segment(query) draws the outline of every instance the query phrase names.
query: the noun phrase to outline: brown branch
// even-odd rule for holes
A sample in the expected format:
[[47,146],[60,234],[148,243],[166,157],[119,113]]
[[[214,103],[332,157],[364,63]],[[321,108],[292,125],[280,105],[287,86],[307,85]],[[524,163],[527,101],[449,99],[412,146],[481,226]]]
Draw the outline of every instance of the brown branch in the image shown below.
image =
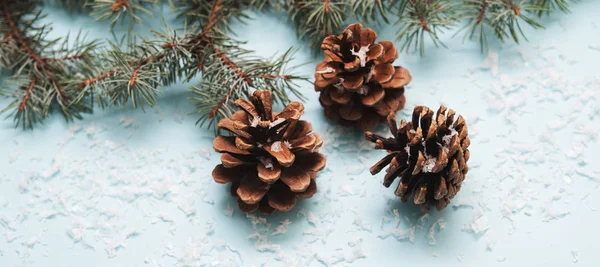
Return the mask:
[[30,97],[36,82],[36,77],[33,77],[32,81],[22,101],[19,106],[18,110],[21,111],[22,111],[26,108],[26,104]]
[[329,13],[330,9],[329,11],[329,0],[325,0],[324,3],[324,9],[325,13]]
[[269,79],[282,79],[287,80],[291,79],[291,76],[289,75],[284,75],[286,74],[280,75],[267,74],[269,73],[265,74],[262,74],[257,77],[259,77]]
[[294,0],[294,6],[299,9],[300,9],[300,11],[304,12],[308,12],[309,9],[308,8],[306,5],[306,3],[301,3],[301,0]]
[[238,79],[229,90],[225,96],[221,99],[215,108],[214,108],[209,112],[208,117],[208,118],[212,118],[216,115],[219,110],[229,99],[237,87],[240,81],[239,79]]
[[172,42],[169,42],[165,44],[164,43],[163,48],[175,48],[177,45],[176,44]]
[[79,84],[79,87],[82,88],[89,85],[97,82],[106,78],[116,75],[116,74],[121,70],[117,69],[114,71],[110,71],[106,73],[104,73],[95,77],[90,78],[85,80]]
[[[418,16],[418,18],[422,27],[424,31],[430,31],[429,26],[428,28],[427,22],[421,11],[418,7],[415,1],[416,0],[410,0],[410,3],[414,6]],[[428,4],[427,2],[424,3]]]
[[84,57],[84,55],[74,55],[72,56],[66,56],[58,58],[43,58],[44,61],[47,62],[66,61],[71,60],[83,59]]
[[111,10],[113,12],[117,12],[123,8],[128,8],[132,5],[126,0],[116,0],[112,3]]
[[218,16],[218,12],[221,10],[222,6],[222,0],[216,0],[212,8],[210,16],[209,14],[209,19],[207,24],[202,30],[202,34],[201,39],[206,40],[207,37],[208,39],[208,34],[211,32],[214,27],[217,21]]
[[135,68],[133,72],[128,84],[129,86],[130,87],[134,86],[136,82],[139,71],[139,68]]
[[[199,38],[200,40],[197,45],[201,43],[205,44],[208,43],[214,46],[212,42],[212,40],[209,36],[209,34],[212,30],[216,24],[218,16],[218,13],[222,7],[222,0],[216,0],[212,7],[211,11],[207,25],[203,28],[201,34]],[[201,72],[203,70],[202,55],[202,51],[197,54],[198,58],[198,68]]]
[[509,1],[505,0],[504,3],[512,10],[516,14],[514,15],[520,16],[521,11],[519,6],[514,5],[511,1]]
[[159,58],[160,57],[151,56],[140,62],[136,68],[134,68],[132,75],[129,81],[129,87],[131,87],[135,85],[140,69],[145,65]]
[[25,50],[34,61],[40,65],[48,77],[50,83],[54,85],[60,97],[66,101],[68,101],[68,99],[57,82],[55,77],[45,61],[30,47],[26,40],[27,38],[24,37],[16,24],[9,9],[8,0],[3,0],[3,8],[5,15],[7,21],[11,30],[11,35]]
[[487,0],[482,0],[483,2],[482,8],[477,18],[476,23],[477,24],[481,23],[481,22],[483,18],[488,5],[488,4]]
[[[201,37],[200,38],[205,41],[212,45],[216,55],[222,60],[222,62],[228,66],[235,71],[238,77],[243,79],[250,85],[252,85],[252,80],[233,62],[223,53],[215,46],[208,34],[212,29],[217,21],[218,13],[222,7],[221,0],[216,0],[214,4],[210,15],[208,24],[203,28]],[[199,68],[202,69],[202,64],[199,64]]]
[[220,57],[224,64],[228,65],[230,68],[234,70],[237,76],[245,81],[251,86],[252,85],[252,81],[245,72],[244,72],[233,62],[224,54],[219,50],[215,47],[215,54]]

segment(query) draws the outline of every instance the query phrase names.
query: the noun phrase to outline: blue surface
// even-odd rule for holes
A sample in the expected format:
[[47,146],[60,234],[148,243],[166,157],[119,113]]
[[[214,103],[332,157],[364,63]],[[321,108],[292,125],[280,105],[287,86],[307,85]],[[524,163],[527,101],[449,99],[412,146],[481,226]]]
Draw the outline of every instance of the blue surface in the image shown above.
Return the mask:
[[[599,207],[600,149],[598,138],[600,107],[600,21],[600,1],[586,1],[573,7],[572,14],[555,14],[545,19],[546,30],[527,30],[530,42],[520,45],[491,43],[489,55],[481,55],[476,44],[448,34],[442,37],[449,49],[428,48],[426,57],[402,54],[396,63],[412,71],[413,81],[407,89],[407,107],[397,117],[407,117],[415,104],[436,108],[441,102],[467,117],[472,142],[470,171],[460,193],[444,211],[421,214],[417,207],[400,203],[391,190],[382,186],[382,175],[372,177],[366,169],[384,155],[362,139],[362,134],[327,122],[310,83],[303,84],[302,90],[308,98],[304,118],[313,122],[314,129],[324,137],[328,167],[317,177],[319,192],[311,199],[301,201],[291,212],[269,216],[240,214],[226,186],[214,183],[210,174],[220,157],[212,151],[212,131],[194,126],[196,117],[186,115],[194,109],[187,99],[189,83],[164,88],[157,109],[146,111],[116,108],[86,116],[85,120],[67,124],[55,113],[44,124],[32,132],[15,130],[9,119],[0,123],[0,266],[346,266],[598,266]],[[247,47],[266,57],[304,43],[297,41],[294,28],[279,14],[253,14],[254,20],[234,27],[240,39],[249,41]],[[56,37],[83,26],[94,37],[109,37],[107,24],[96,24],[88,17],[70,17],[60,10],[48,9]],[[295,63],[314,62],[296,71],[311,77],[317,60],[302,46]],[[378,27],[380,39],[394,39],[394,26]],[[142,28],[161,27],[158,18]]]

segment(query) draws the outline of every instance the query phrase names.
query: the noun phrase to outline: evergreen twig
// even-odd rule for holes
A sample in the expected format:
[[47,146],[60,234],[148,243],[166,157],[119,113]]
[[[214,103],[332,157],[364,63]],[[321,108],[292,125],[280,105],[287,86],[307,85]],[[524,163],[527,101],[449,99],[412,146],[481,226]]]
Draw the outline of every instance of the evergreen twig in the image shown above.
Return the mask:
[[[557,9],[568,13],[568,4],[577,0],[342,0],[168,0],[172,10],[187,23],[184,30],[173,30],[166,25],[164,31],[153,31],[153,36],[124,44],[110,42],[101,47],[99,41],[86,41],[85,35],[79,33],[73,38],[49,39],[51,25],[42,23],[43,15],[39,7],[44,0],[0,0],[0,66],[12,75],[8,82],[17,88],[3,87],[0,94],[13,100],[1,112],[14,117],[15,125],[29,128],[41,121],[54,109],[58,109],[68,121],[80,117],[82,113],[92,111],[95,106],[102,107],[130,105],[143,108],[156,105],[160,87],[192,79],[200,74],[201,81],[191,89],[199,118],[198,123],[212,125],[220,118],[231,115],[234,109],[232,100],[247,96],[253,89],[272,90],[276,101],[287,103],[292,94],[301,99],[298,83],[307,79],[293,73],[295,66],[291,66],[295,49],[289,49],[280,56],[267,59],[254,56],[253,52],[243,48],[244,43],[232,38],[231,21],[243,21],[249,18],[245,11],[251,9],[260,11],[285,9],[291,21],[296,23],[299,37],[306,40],[313,51],[319,51],[322,39],[327,35],[340,33],[347,19],[358,19],[374,23],[388,22],[388,16],[394,15],[399,25],[398,39],[403,40],[402,50],[418,50],[423,56],[427,34],[435,46],[444,46],[439,37],[444,30],[454,29],[462,20],[467,24],[458,31],[465,31],[465,39],[477,39],[483,52],[487,46],[490,32],[501,41],[526,39],[522,26],[526,24],[534,28],[543,28],[534,17]],[[97,20],[110,20],[111,29],[120,21],[128,25],[130,35],[135,24],[151,14],[159,0],[90,0],[86,2],[69,0],[47,0],[66,8],[94,14]]]
[[15,125],[31,129],[35,123],[44,119],[53,107],[58,107],[66,119],[80,118],[80,113],[88,111],[85,108],[70,104],[74,92],[65,86],[66,81],[77,79],[76,73],[85,72],[88,67],[94,64],[93,53],[98,45],[96,41],[85,41],[85,36],[80,33],[72,40],[68,34],[65,38],[53,39],[46,38],[51,29],[50,25],[39,23],[43,16],[36,8],[37,0],[1,0],[0,25],[0,55],[0,66],[12,73],[13,77],[10,83],[16,84],[17,90],[3,90],[2,94],[14,100],[2,111],[14,115]]
[[559,10],[565,13],[570,13],[570,11],[569,7],[571,3],[576,3],[580,1],[578,0],[537,0],[536,5],[540,7],[540,10],[538,10],[537,15],[541,17],[542,15],[547,14],[548,14],[554,10]]
[[457,19],[457,6],[455,1],[449,0],[402,0],[397,2],[398,14],[398,19],[397,24],[401,25],[398,33],[397,40],[403,40],[403,44],[399,50],[409,51],[413,46],[414,52],[418,50],[421,55],[424,55],[425,47],[425,35],[428,35],[436,47],[440,45],[445,46],[439,39],[439,34],[446,30],[451,28],[456,25]]

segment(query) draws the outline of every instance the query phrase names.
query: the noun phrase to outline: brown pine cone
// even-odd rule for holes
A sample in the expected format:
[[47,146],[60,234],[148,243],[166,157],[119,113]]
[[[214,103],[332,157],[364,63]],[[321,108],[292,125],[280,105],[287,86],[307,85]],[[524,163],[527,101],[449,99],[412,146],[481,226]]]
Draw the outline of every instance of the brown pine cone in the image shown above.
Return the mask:
[[242,109],[236,112],[229,118],[222,119],[218,124],[218,128],[230,131],[235,136],[217,136],[213,143],[215,151],[222,153],[221,160],[222,164],[216,166],[212,173],[214,180],[219,183],[231,183],[231,195],[238,198],[238,205],[241,211],[248,213],[258,210],[269,214],[275,211],[289,211],[296,205],[296,198],[310,198],[318,191],[314,180],[319,172],[325,167],[326,159],[318,150],[322,144],[322,139],[317,133],[312,133],[312,127],[310,123],[299,119],[304,110],[304,106],[298,102],[292,102],[280,112],[272,112],[272,91],[255,91],[248,101],[240,98],[233,103]]
[[377,35],[374,31],[368,28],[363,29],[361,24],[355,23],[347,27],[340,36],[330,35],[323,40],[321,47],[325,54],[325,59],[317,65],[315,73],[315,90],[320,92],[320,102],[324,109],[325,116],[331,120],[338,121],[345,125],[353,125],[363,130],[369,130],[375,127],[380,121],[384,121],[389,113],[402,109],[405,104],[404,88],[411,80],[411,75],[407,70],[399,66],[394,67],[392,64],[399,56],[394,44],[390,41],[375,42]]
[[434,204],[438,210],[444,209],[460,189],[468,170],[467,162],[470,156],[468,148],[470,141],[465,120],[460,116],[454,121],[455,113],[452,109],[448,110],[442,105],[438,110],[435,118],[433,111],[426,107],[420,106],[415,107],[412,117],[412,122],[401,121],[400,127],[397,127],[395,114],[391,113],[387,118],[392,137],[385,138],[368,131],[365,134],[366,139],[376,144],[374,149],[386,149],[389,154],[370,168],[370,172],[375,175],[388,165],[384,179],[384,186],[389,187],[397,177],[402,177],[395,193],[405,203],[412,194],[414,204]]

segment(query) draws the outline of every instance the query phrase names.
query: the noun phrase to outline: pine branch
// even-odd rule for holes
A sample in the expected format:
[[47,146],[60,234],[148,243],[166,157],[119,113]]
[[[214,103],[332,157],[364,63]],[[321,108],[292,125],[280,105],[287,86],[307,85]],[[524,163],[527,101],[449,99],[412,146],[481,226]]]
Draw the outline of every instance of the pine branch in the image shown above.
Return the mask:
[[490,24],[498,38],[502,41],[504,41],[508,38],[512,38],[517,43],[519,43],[519,36],[520,36],[527,40],[521,26],[521,22],[524,22],[534,28],[542,28],[544,27],[528,15],[541,11],[540,10],[542,9],[530,0],[496,0],[491,7],[493,19]]
[[154,106],[157,101],[157,96],[160,92],[157,88],[170,85],[180,81],[187,81],[201,72],[201,82],[191,90],[195,95],[201,122],[208,120],[212,122],[233,110],[232,98],[244,97],[252,88],[270,89],[274,91],[276,98],[282,102],[289,102],[288,91],[300,97],[296,82],[305,78],[284,71],[288,71],[287,65],[291,59],[292,52],[287,52],[279,59],[267,60],[253,56],[253,52],[240,48],[243,43],[234,40],[224,35],[228,18],[233,16],[230,12],[237,12],[238,3],[227,0],[215,0],[210,8],[203,7],[192,12],[199,17],[206,18],[198,21],[193,31],[180,33],[169,28],[162,32],[154,32],[154,40],[145,40],[124,52],[118,44],[112,44],[105,53],[100,54],[99,61],[106,63],[100,68],[95,69],[92,74],[71,85],[79,91],[77,102],[81,104],[95,102],[101,107],[131,104],[135,107]]
[[356,18],[362,18],[365,22],[369,23],[372,21],[377,22],[381,22],[382,19],[384,23],[389,23],[389,20],[387,16],[386,9],[385,4],[384,6],[383,0],[355,0],[351,1],[352,7],[352,12]]
[[85,7],[91,8],[91,15],[98,17],[94,20],[97,21],[110,20],[111,29],[113,29],[120,19],[122,23],[126,22],[130,23],[131,27],[136,23],[140,23],[142,19],[139,14],[143,13],[148,16],[152,17],[152,12],[149,8],[158,4],[159,0],[91,0],[85,3]]
[[[17,85],[17,90],[4,90],[2,94],[14,100],[0,113],[8,113],[14,116],[16,126],[20,125],[25,128],[32,128],[34,123],[41,121],[56,104],[67,120],[80,117],[80,113],[87,110],[70,104],[72,93],[65,85],[69,80],[75,79],[75,73],[85,72],[86,67],[93,64],[89,55],[93,54],[98,44],[96,41],[88,42],[84,41],[85,37],[79,34],[71,41],[68,35],[61,39],[47,39],[47,35],[51,28],[39,22],[43,17],[36,7],[39,2],[34,0],[19,1],[15,0],[0,0],[0,36],[3,40],[0,44],[0,52],[3,56],[0,60],[0,65],[14,75],[9,83]],[[74,45],[68,45],[72,41]]]
[[[285,8],[291,20],[296,23],[298,34],[317,52],[324,37],[341,31],[345,21],[352,18],[375,22],[388,22],[384,0],[252,0],[247,1],[227,0],[168,0],[172,8],[188,25],[182,32],[174,30],[165,25],[165,30],[153,32],[153,36],[125,44],[109,43],[100,49],[98,41],[86,41],[80,32],[75,38],[48,39],[47,35],[51,25],[39,23],[43,16],[38,8],[40,0],[0,0],[0,66],[12,73],[12,78],[7,82],[15,88],[4,87],[0,93],[14,100],[2,112],[14,116],[15,125],[31,128],[57,106],[67,120],[81,117],[81,113],[92,111],[95,106],[102,107],[130,105],[143,108],[156,105],[160,88],[201,75],[201,82],[191,89],[199,118],[198,123],[212,125],[219,119],[232,114],[234,110],[232,100],[246,96],[256,89],[272,90],[276,101],[284,103],[289,102],[291,95],[302,99],[297,83],[308,79],[294,74],[291,64],[295,49],[290,49],[278,57],[266,59],[254,56],[253,52],[242,48],[244,43],[231,38],[233,33],[230,24],[232,20],[245,21],[248,17],[245,11]],[[422,56],[425,48],[425,35],[429,36],[435,46],[443,45],[438,35],[447,29],[454,29],[460,20],[466,21],[465,38],[479,40],[482,50],[488,46],[486,33],[491,32],[501,40],[512,39],[518,43],[525,36],[521,28],[523,22],[536,29],[543,26],[531,17],[553,9],[568,11],[567,0],[410,0],[390,1],[388,9],[397,15],[399,24],[398,39],[403,40],[402,50],[419,50]],[[94,0],[82,6],[80,1],[52,0],[70,9],[87,9],[97,16],[97,20],[111,20],[111,30],[118,21],[129,22],[130,28],[142,20],[141,14],[150,15],[150,10],[159,0]]]
[[484,53],[485,50],[487,50],[488,43],[488,39],[486,35],[486,25],[490,25],[492,19],[490,14],[490,6],[493,2],[490,0],[463,0],[462,13],[462,18],[468,20],[467,23],[461,30],[466,30],[465,39],[473,40],[473,39],[477,38],[480,45],[481,52]]
[[398,31],[397,40],[404,40],[400,50],[410,51],[412,49],[419,52],[423,57],[425,49],[425,35],[427,34],[435,46],[446,46],[439,40],[439,34],[443,33],[444,31],[456,26],[458,20],[457,13],[457,6],[455,1],[449,0],[402,0],[397,3],[398,17],[397,24],[401,24]]
[[270,0],[246,0],[242,1],[236,0],[219,0],[221,12],[215,13],[210,12],[213,10],[215,1],[199,0],[179,0],[172,3],[173,8],[178,15],[179,18],[185,19],[188,25],[193,28],[202,29],[208,25],[212,14],[219,14],[219,21],[211,27],[216,32],[223,35],[234,32],[231,28],[230,23],[233,19],[242,22],[250,18],[249,16],[243,12],[251,9],[259,11],[266,10],[270,5]]
[[540,9],[537,13],[537,15],[541,17],[541,16],[545,14],[547,15],[554,10],[559,10],[565,13],[570,13],[570,11],[569,7],[571,3],[577,3],[581,1],[577,0],[537,0],[536,5],[540,7]]
[[65,9],[72,12],[77,12],[90,11],[88,6],[86,6],[86,0],[45,0],[45,4],[55,5]]
[[[315,52],[319,51],[322,40],[327,36],[341,31],[343,27],[351,6],[349,0],[339,1],[305,0],[286,0],[286,6],[288,16],[296,25],[298,36],[308,42],[308,46]],[[356,10],[359,11],[361,7],[366,7],[359,4]]]
[[232,115],[234,108],[232,102],[238,98],[247,96],[252,88],[258,88],[274,91],[275,101],[286,103],[290,101],[288,91],[301,98],[296,82],[307,79],[288,72],[288,64],[293,58],[294,50],[288,50],[279,59],[265,60],[251,55],[253,51],[242,49],[241,42],[225,39],[215,40],[214,36],[219,36],[219,32],[210,32],[215,29],[212,25],[222,11],[221,0],[216,0],[212,8],[202,34],[201,39],[206,42],[206,50],[202,54],[211,56],[203,63],[202,81],[190,91],[197,95],[191,98],[196,101],[197,112],[200,116],[198,122],[201,126],[208,121],[209,128],[217,120]]

